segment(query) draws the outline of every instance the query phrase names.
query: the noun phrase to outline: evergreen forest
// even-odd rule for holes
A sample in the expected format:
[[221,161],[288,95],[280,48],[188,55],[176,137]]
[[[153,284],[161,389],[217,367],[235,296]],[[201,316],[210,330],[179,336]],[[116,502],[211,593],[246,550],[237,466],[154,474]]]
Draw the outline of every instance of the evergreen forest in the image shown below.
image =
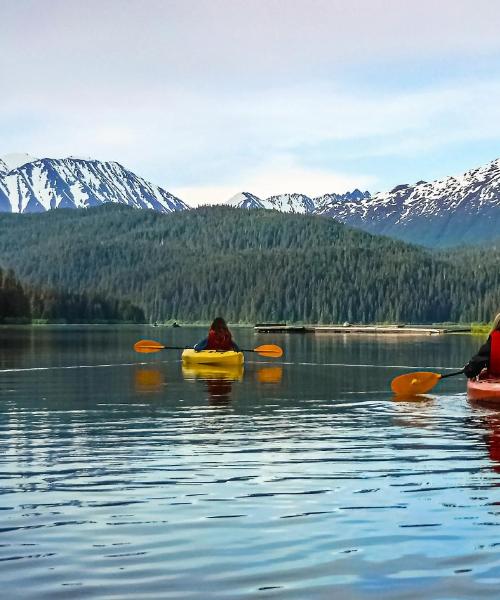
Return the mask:
[[21,284],[11,269],[5,271],[0,268],[0,323],[27,323],[35,321],[68,323],[130,322],[144,322],[144,312],[127,301],[110,300],[96,295],[82,294],[66,292],[55,292],[51,290],[37,288]]
[[[112,204],[80,210],[59,209],[39,214],[0,214],[0,265],[14,270],[24,285],[57,291],[64,296],[50,302],[40,295],[28,294],[31,316],[68,314],[79,301],[87,306],[83,311],[89,320],[97,314],[118,315],[127,320],[141,320],[142,311],[148,321],[208,321],[220,313],[232,322],[279,321],[317,323],[361,323],[392,322],[423,323],[488,321],[500,308],[500,251],[496,248],[463,248],[439,252],[350,228],[327,217],[285,214],[267,210],[249,210],[217,206],[164,214]],[[119,298],[112,306],[103,302],[98,309],[95,298]]]

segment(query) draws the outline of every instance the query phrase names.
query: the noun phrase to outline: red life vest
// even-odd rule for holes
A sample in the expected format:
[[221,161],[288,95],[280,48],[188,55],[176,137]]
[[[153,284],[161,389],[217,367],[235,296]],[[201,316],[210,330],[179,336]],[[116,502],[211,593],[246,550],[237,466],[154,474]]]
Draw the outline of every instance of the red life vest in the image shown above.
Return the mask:
[[221,331],[217,332],[211,328],[208,335],[207,349],[210,350],[228,351],[233,349],[233,345],[231,333],[228,331]]
[[491,345],[489,362],[488,371],[489,374],[496,377],[500,376],[500,331],[493,331],[491,335]]

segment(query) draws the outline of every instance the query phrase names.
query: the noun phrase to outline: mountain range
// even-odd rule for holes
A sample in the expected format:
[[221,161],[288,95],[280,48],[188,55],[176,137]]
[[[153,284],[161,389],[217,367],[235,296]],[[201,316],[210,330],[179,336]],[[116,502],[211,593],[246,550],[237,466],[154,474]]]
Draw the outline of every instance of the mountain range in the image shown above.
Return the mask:
[[420,181],[412,185],[405,184],[397,186],[388,192],[380,193],[354,201],[333,201],[324,205],[316,214],[329,215],[339,221],[372,233],[391,236],[405,241],[432,247],[438,247],[494,241],[500,237],[500,158],[481,167],[470,170],[459,176],[451,176],[432,182]]
[[329,216],[340,222],[376,234],[388,236],[430,247],[441,247],[492,241],[500,238],[500,158],[481,167],[470,170],[459,176],[451,176],[431,182],[419,181],[413,185],[407,184],[398,185],[389,191],[373,194],[357,190],[343,194],[329,194],[316,198],[310,198],[301,194],[287,194],[262,200],[247,192],[235,196],[228,201],[229,205],[240,207],[274,209],[284,212],[304,213]]
[[[356,189],[342,194],[333,193],[313,198],[299,193],[280,194],[263,199],[249,192],[242,192],[225,202],[230,206],[249,209],[273,209],[279,212],[328,216],[353,227],[430,247],[441,247],[488,242],[498,239],[500,227],[500,158],[481,167],[470,170],[459,176],[451,176],[431,182],[419,181],[414,184],[401,184],[389,191],[374,194]],[[55,208],[78,208],[95,206],[108,202],[123,204],[137,208],[147,208],[163,213],[186,210],[190,207],[174,195],[134,174],[119,163],[72,157],[59,159],[45,158],[38,159],[25,154],[16,154],[0,158],[0,212],[26,213],[41,212]]]
[[322,214],[327,207],[332,203],[337,202],[357,202],[366,198],[370,198],[370,194],[368,191],[362,192],[356,188],[354,191],[341,194],[329,194],[316,198],[312,198],[302,194],[296,193],[275,195],[263,200],[250,192],[244,192],[237,194],[228,200],[226,204],[237,208],[258,209],[273,209],[281,212],[301,214]]

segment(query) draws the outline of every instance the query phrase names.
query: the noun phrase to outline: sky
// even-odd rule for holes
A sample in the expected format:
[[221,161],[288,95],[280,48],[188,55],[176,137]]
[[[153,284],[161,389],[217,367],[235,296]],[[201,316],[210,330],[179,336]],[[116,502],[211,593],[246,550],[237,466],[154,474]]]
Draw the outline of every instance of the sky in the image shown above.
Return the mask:
[[358,188],[372,192],[389,190],[395,185],[457,174],[500,157],[500,2],[493,0],[174,0],[0,0],[0,155],[23,151],[37,157],[79,156],[118,161],[133,172],[170,191],[191,205],[221,202],[244,190],[261,197],[294,192],[315,196]]

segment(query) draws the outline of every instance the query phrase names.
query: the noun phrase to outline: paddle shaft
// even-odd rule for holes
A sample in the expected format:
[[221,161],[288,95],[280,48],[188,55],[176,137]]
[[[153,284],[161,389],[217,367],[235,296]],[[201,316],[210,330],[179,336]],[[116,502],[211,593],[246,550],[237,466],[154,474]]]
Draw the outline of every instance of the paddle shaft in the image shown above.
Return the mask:
[[[195,349],[192,347],[182,347],[162,346],[164,347],[159,347],[158,350],[168,349],[173,350],[173,349],[178,350]],[[241,349],[238,351],[243,352],[257,352],[257,350],[253,349]],[[225,351],[219,350],[215,350],[215,352],[227,352]]]
[[160,349],[173,349],[177,350],[194,349],[191,347],[176,347],[164,346],[164,347]]
[[464,369],[461,370],[456,372],[455,372],[443,375],[440,376],[440,380],[441,379],[445,378],[459,375],[464,374]]
[[[182,347],[166,346],[155,340],[141,340],[134,344],[134,348],[137,352],[146,353],[152,353],[164,350],[193,350],[193,347]],[[252,349],[246,349],[238,350],[238,352],[253,352],[265,357],[279,358],[283,353],[282,349],[275,345],[265,345],[265,344]],[[209,350],[209,352],[220,352],[221,354],[228,351],[218,350]]]

